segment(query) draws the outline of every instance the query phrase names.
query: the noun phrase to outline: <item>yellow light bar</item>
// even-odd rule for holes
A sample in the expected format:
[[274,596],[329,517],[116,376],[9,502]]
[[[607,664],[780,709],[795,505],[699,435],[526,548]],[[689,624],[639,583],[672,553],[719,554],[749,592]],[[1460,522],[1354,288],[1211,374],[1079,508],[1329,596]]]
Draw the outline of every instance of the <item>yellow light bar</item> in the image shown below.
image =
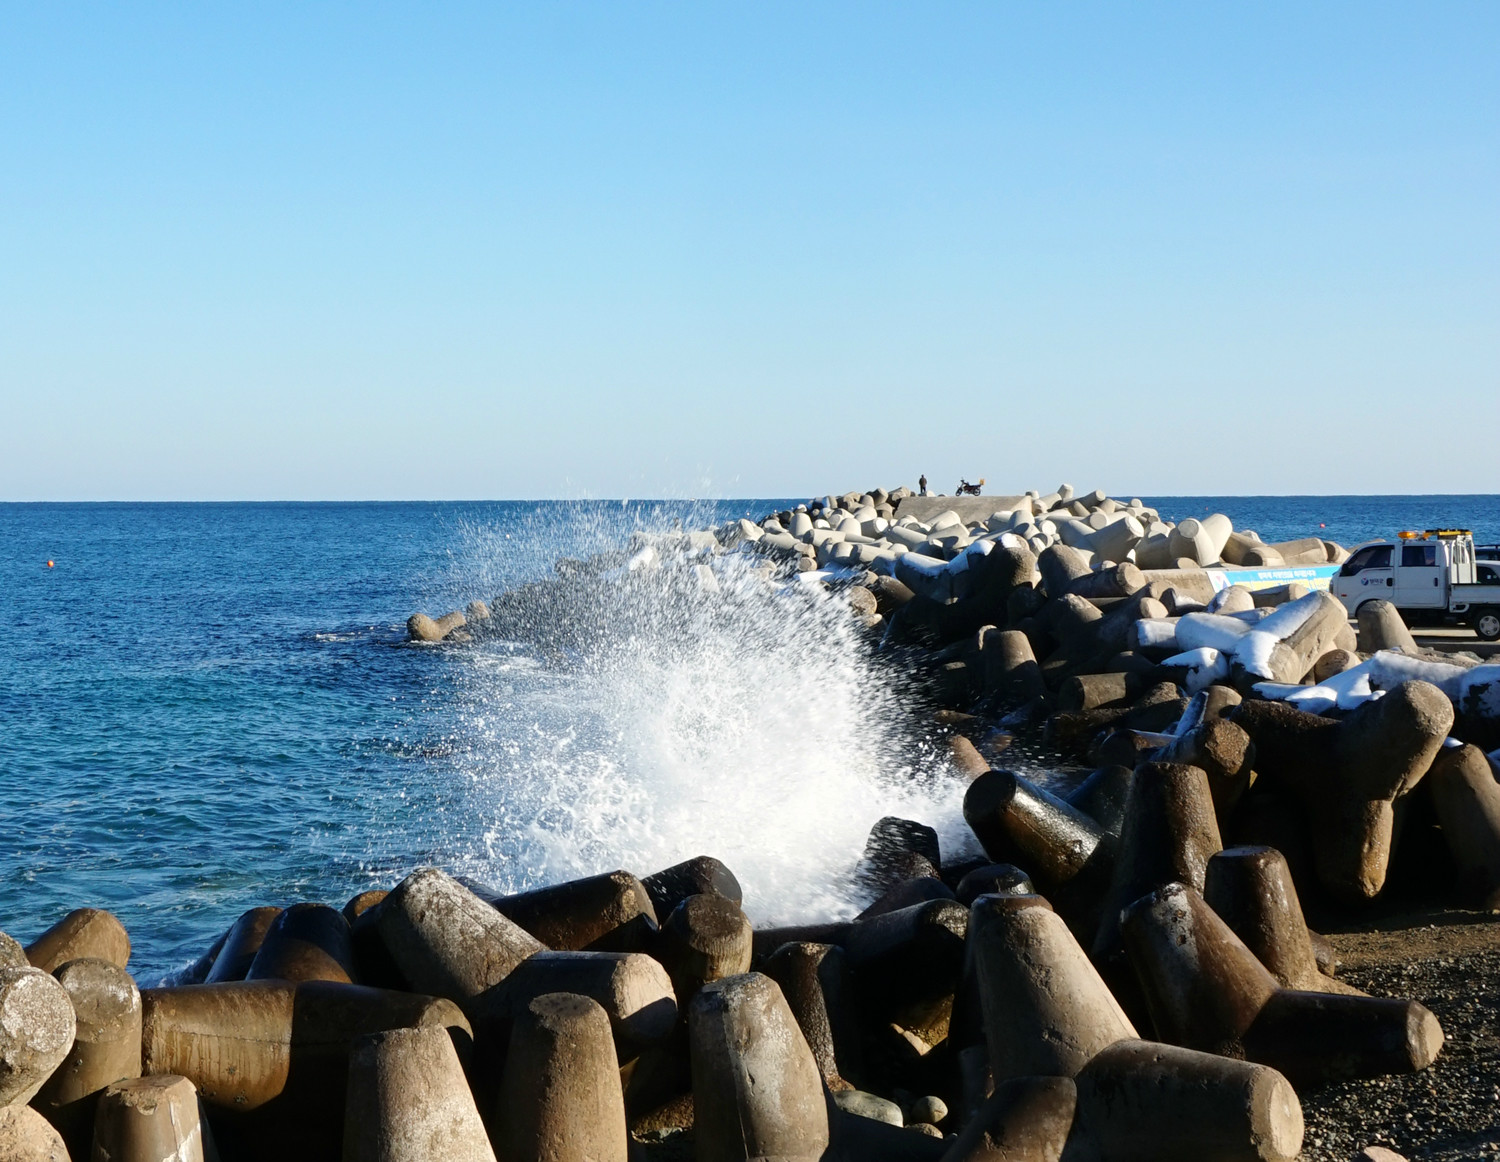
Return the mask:
[[1415,531],[1402,531],[1398,533],[1398,538],[1402,540],[1410,540],[1417,539],[1418,535]]

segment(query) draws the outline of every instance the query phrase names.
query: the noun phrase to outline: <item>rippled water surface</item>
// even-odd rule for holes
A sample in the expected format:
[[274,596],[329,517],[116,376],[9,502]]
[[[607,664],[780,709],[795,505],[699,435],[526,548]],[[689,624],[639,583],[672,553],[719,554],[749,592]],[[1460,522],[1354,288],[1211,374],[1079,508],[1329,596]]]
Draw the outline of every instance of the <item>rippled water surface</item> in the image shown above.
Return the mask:
[[[246,906],[343,898],[431,862],[512,888],[625,865],[641,874],[701,851],[721,856],[739,873],[756,920],[810,917],[852,908],[841,887],[874,818],[896,811],[933,822],[952,846],[963,840],[956,787],[937,777],[925,742],[902,731],[900,678],[873,665],[833,604],[780,598],[738,570],[724,574],[719,598],[647,589],[600,606],[566,648],[510,639],[440,649],[406,645],[403,621],[416,608],[438,613],[549,574],[555,559],[623,545],[636,528],[698,527],[785,503],[753,500],[709,503],[0,505],[0,596],[7,626],[0,657],[0,928],[26,941],[69,909],[86,903],[116,910],[135,939],[134,969],[144,981],[192,958]],[[1174,518],[1220,509],[1272,541],[1313,532],[1348,543],[1405,528],[1464,522],[1485,540],[1500,541],[1498,498],[1146,498]]]

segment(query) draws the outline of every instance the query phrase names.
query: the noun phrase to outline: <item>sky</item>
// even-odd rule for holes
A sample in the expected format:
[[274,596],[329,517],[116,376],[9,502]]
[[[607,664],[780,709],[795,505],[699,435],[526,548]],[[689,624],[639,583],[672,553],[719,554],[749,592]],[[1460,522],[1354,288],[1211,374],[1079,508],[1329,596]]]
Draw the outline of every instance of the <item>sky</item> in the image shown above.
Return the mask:
[[794,496],[984,477],[991,492],[1100,487],[1115,495],[1500,491],[1500,4],[1476,3],[828,3],[30,4],[0,3],[0,500]]

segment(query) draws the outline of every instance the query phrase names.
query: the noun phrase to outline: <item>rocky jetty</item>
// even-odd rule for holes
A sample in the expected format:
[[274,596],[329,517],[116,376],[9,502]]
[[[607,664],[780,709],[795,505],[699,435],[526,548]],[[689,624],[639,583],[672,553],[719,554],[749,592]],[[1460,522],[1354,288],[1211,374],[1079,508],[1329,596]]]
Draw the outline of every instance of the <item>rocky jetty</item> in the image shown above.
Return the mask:
[[[436,618],[413,615],[410,639],[447,648],[492,633],[565,650],[578,635],[605,632],[620,603],[731,602],[738,584],[774,586],[792,601],[842,601],[873,654],[926,675],[927,712],[951,732],[952,777],[968,783],[963,812],[981,856],[944,851],[931,827],[894,817],[876,823],[853,878],[868,905],[854,920],[755,930],[732,870],[709,854],[666,869],[622,869],[511,896],[429,867],[349,900],[251,909],[169,983],[140,990],[129,974],[130,937],[112,914],[81,908],[23,946],[0,933],[0,1158],[25,1159],[438,1162],[442,1160],[855,1160],[1291,1161],[1303,1150],[1303,1095],[1330,1084],[1421,1073],[1445,1050],[1437,1017],[1412,997],[1371,995],[1340,980],[1328,942],[1308,927],[1306,915],[1359,914],[1399,883],[1500,910],[1500,788],[1487,750],[1500,742],[1500,668],[1426,656],[1380,608],[1354,626],[1322,591],[1228,585],[1214,570],[1338,563],[1345,550],[1315,538],[1268,545],[1219,516],[1172,525],[1138,502],[1060,491],[1001,498],[921,498],[901,489],[833,497],[715,530],[638,537],[620,552],[559,564],[555,577]],[[1008,733],[1031,733],[1089,773],[1064,794],[1003,767]],[[6,925],[38,928],[50,918],[16,915]]]

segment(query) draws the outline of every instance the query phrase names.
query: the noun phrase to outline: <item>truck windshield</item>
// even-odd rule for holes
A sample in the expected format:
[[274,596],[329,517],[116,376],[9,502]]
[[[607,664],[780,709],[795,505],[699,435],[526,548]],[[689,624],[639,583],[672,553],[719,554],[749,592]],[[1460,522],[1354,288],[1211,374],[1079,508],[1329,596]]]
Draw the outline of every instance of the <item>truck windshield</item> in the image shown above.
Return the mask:
[[1392,549],[1390,545],[1372,545],[1359,550],[1340,569],[1340,576],[1353,576],[1364,570],[1374,568],[1389,568],[1391,564]]

